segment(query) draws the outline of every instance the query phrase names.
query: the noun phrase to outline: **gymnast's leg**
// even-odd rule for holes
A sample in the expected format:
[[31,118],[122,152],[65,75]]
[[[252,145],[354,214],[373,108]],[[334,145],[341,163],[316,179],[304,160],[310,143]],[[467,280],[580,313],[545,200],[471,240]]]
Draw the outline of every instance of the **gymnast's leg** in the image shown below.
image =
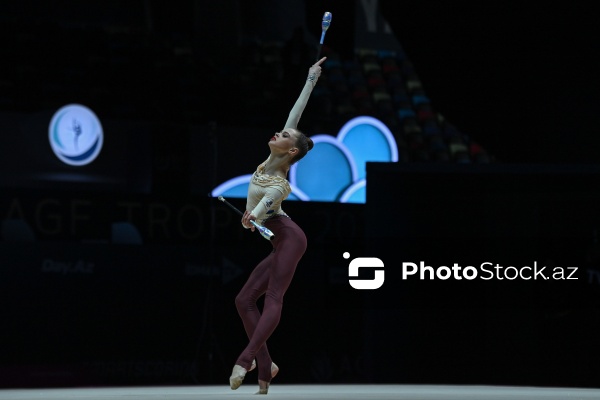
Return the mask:
[[[261,314],[256,303],[259,297],[263,295],[266,291],[268,286],[270,267],[274,258],[274,253],[270,253],[267,257],[258,264],[237,296],[235,300],[236,307],[241,318],[246,332],[249,339],[253,336],[257,325],[261,317]],[[255,353],[259,365],[267,365],[271,366],[272,362],[268,351],[266,343]],[[249,370],[255,356],[251,356],[249,365],[247,360],[238,360],[237,364]]]
[[[275,232],[274,250],[251,274],[252,285],[246,285],[242,291],[244,295],[240,298],[245,326],[248,325],[249,330],[254,329],[248,345],[239,357],[236,364],[248,370],[254,357],[258,356],[270,358],[265,346],[266,355],[259,352],[273,332],[280,321],[284,295],[290,284],[299,261],[306,249],[306,237],[300,228],[287,217],[278,219],[276,226],[271,229]],[[259,380],[269,383],[271,379],[271,363],[259,361]],[[262,315],[258,311],[255,306],[250,305],[253,298],[258,298],[265,289],[265,277],[266,279],[266,288],[264,305]],[[241,383],[242,377],[232,382],[232,388],[237,388]]]

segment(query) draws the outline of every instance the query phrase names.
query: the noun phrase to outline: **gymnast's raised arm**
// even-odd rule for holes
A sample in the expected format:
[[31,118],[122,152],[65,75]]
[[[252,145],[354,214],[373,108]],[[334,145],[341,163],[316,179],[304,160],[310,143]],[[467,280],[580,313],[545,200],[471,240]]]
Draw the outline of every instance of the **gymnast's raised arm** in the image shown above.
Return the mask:
[[284,129],[289,128],[297,129],[300,118],[306,106],[311,93],[321,73],[321,69],[320,65],[326,60],[325,56],[309,68],[309,73],[305,84],[296,102],[291,110],[285,125]]

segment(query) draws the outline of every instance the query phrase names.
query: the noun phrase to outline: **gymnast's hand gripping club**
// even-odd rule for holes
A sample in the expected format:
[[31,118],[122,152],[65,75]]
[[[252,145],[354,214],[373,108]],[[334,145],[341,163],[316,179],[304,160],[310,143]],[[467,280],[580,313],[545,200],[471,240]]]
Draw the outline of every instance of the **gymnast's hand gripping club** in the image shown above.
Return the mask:
[[[268,240],[272,240],[275,236],[269,229],[259,224],[253,220],[249,220],[256,228],[263,237]],[[225,199],[224,198],[224,197],[219,195],[218,200],[223,202],[224,203],[241,216],[243,216],[243,213]]]

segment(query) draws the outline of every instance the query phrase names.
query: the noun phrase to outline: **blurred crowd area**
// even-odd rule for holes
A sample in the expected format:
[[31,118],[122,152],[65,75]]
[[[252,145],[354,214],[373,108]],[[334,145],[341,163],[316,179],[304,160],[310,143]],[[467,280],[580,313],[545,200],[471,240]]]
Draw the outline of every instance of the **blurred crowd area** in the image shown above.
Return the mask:
[[[243,16],[233,13],[227,30],[212,18],[209,23],[196,2],[182,2],[179,8],[159,1],[101,2],[26,2],[9,4],[0,18],[5,61],[0,79],[0,109],[6,112],[32,113],[52,111],[68,103],[80,103],[89,106],[103,118],[169,121],[194,124],[214,122],[224,125],[264,127],[272,130],[283,124],[302,86],[309,66],[316,61],[317,43],[302,26],[289,26],[289,35],[281,40],[261,40],[258,36],[245,34]],[[418,69],[404,52],[359,47],[349,54],[326,44],[319,51],[327,60],[323,65],[323,72],[301,121],[301,129],[309,135],[324,133],[335,135],[343,124],[355,116],[366,115],[378,118],[388,126],[398,142],[400,162],[419,162],[489,163],[495,160],[476,140],[445,119],[435,108],[435,100],[427,97],[427,83],[419,80]],[[223,7],[231,6],[234,2],[224,2]]]

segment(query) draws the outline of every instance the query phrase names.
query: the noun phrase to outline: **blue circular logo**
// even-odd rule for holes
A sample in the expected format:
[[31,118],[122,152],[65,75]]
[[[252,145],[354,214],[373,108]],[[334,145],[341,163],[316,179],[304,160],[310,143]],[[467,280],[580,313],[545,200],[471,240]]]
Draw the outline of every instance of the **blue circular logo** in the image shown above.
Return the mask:
[[59,109],[54,115],[49,125],[49,140],[52,148],[56,156],[64,163],[75,166],[82,166],[90,163],[97,157],[101,150],[103,142],[103,132],[101,124],[94,112],[85,106],[77,104],[70,104]]

